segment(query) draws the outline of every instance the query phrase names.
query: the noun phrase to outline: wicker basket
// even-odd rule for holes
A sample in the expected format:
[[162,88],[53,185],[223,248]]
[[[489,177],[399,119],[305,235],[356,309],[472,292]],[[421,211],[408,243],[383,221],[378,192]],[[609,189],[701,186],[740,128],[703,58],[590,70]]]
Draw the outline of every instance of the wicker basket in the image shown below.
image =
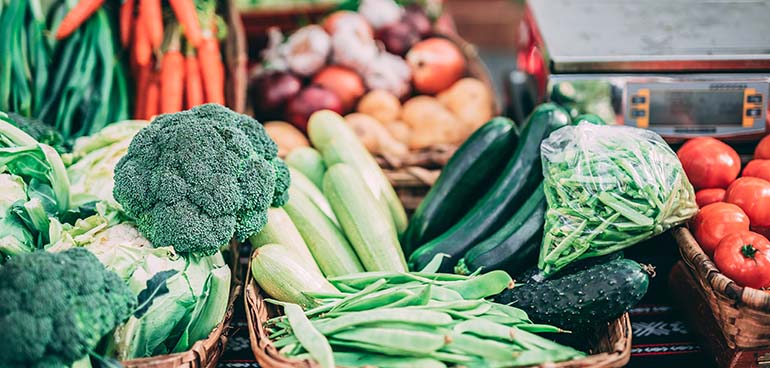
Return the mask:
[[770,347],[770,293],[747,287],[739,286],[719,271],[713,262],[703,251],[688,229],[683,227],[672,230],[683,259],[699,284],[700,288],[706,299],[723,335],[729,347],[742,349]]
[[124,367],[129,368],[215,368],[219,359],[224,352],[231,330],[230,323],[234,314],[235,302],[240,294],[242,288],[241,269],[238,251],[238,245],[234,241],[231,245],[231,254],[232,258],[229,264],[232,269],[232,278],[228,306],[223,320],[209,335],[205,340],[198,341],[188,350],[184,352],[130,360],[121,362]]
[[[244,298],[251,348],[261,368],[318,368],[317,364],[311,361],[291,359],[281,355],[268,337],[268,332],[263,328],[263,323],[270,318],[280,313],[277,307],[265,302],[263,293],[252,277],[249,268],[247,272]],[[593,354],[584,358],[555,364],[550,363],[539,366],[536,368],[617,368],[624,367],[630,359],[631,345],[631,324],[627,312],[617,320],[609,324],[606,329],[598,327],[595,335],[590,337],[591,350]]]

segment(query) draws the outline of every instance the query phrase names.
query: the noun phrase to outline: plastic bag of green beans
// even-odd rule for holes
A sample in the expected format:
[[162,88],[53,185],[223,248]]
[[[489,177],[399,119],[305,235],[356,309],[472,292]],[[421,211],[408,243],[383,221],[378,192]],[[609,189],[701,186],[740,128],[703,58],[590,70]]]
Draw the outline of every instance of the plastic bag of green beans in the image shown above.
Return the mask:
[[624,126],[603,126],[581,123],[576,126],[564,127],[551,134],[541,145],[544,179],[544,187],[548,208],[538,265],[546,277],[576,260],[608,254],[643,241],[687,220],[697,212],[694,192],[675,153],[655,132]]

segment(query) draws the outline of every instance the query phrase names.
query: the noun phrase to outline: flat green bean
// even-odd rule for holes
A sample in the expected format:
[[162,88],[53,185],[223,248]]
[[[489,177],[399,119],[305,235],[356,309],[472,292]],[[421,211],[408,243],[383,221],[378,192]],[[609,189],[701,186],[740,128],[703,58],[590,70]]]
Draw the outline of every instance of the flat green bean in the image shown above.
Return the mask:
[[439,360],[430,358],[422,358],[403,356],[391,356],[375,354],[370,354],[347,352],[334,352],[335,361],[341,366],[346,367],[359,367],[363,366],[385,368],[445,368],[446,364]]
[[325,335],[330,335],[342,330],[356,326],[386,322],[396,322],[409,323],[418,325],[443,326],[450,324],[453,320],[448,314],[436,311],[400,308],[386,309],[382,308],[380,309],[346,313],[336,318],[318,323],[313,324],[317,330]]
[[316,329],[305,315],[301,307],[295,304],[288,303],[283,305],[287,317],[295,336],[302,346],[319,365],[323,368],[334,368],[335,366],[332,349],[327,339]]
[[512,288],[514,284],[510,276],[506,271],[496,270],[462,281],[447,282],[443,286],[449,289],[457,292],[465,299],[480,299],[498,294],[508,288]]
[[428,354],[442,348],[445,344],[445,336],[442,334],[435,334],[417,331],[383,328],[378,327],[376,328],[360,328],[343,331],[336,333],[331,336],[335,341],[343,341],[354,342],[360,344],[365,344],[379,348],[398,350],[407,354]]

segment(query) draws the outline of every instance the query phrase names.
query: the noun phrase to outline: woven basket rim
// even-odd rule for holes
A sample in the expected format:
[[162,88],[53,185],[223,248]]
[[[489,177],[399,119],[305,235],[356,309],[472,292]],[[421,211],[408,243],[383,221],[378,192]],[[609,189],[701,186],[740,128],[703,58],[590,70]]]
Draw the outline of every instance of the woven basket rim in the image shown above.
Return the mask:
[[696,276],[707,283],[715,292],[722,296],[735,302],[738,308],[748,308],[754,310],[770,313],[770,293],[749,287],[740,286],[728,277],[719,271],[715,264],[705,252],[701,248],[688,228],[684,227],[679,227],[672,230],[673,235],[677,242],[683,260],[691,270],[695,272]]
[[[262,325],[269,315],[269,307],[265,301],[262,291],[251,275],[250,265],[247,270],[246,283],[244,294],[244,306],[246,310],[248,332],[252,350],[260,366],[264,368],[318,368],[317,363],[307,360],[299,360],[286,357],[280,354],[271,341]],[[623,367],[630,361],[632,333],[630,316],[626,313],[607,325],[607,337],[616,336],[615,340],[611,342],[611,351],[590,355],[580,359],[557,363],[547,363],[532,368],[615,368]]]

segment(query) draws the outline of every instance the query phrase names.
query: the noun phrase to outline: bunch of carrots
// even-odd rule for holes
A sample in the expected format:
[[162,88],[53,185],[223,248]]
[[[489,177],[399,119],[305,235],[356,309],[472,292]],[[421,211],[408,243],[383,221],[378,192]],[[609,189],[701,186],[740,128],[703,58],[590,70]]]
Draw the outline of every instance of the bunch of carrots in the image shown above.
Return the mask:
[[[156,114],[176,112],[204,103],[214,103],[225,104],[224,90],[225,76],[217,29],[216,0],[198,0],[198,7],[195,0],[167,0],[170,10],[164,8],[161,0],[122,0],[119,16],[120,39],[123,47],[130,49],[130,60],[135,82],[135,97],[134,118],[149,119]],[[66,38],[104,4],[105,0],[82,0],[66,15],[56,34],[57,39]]]

